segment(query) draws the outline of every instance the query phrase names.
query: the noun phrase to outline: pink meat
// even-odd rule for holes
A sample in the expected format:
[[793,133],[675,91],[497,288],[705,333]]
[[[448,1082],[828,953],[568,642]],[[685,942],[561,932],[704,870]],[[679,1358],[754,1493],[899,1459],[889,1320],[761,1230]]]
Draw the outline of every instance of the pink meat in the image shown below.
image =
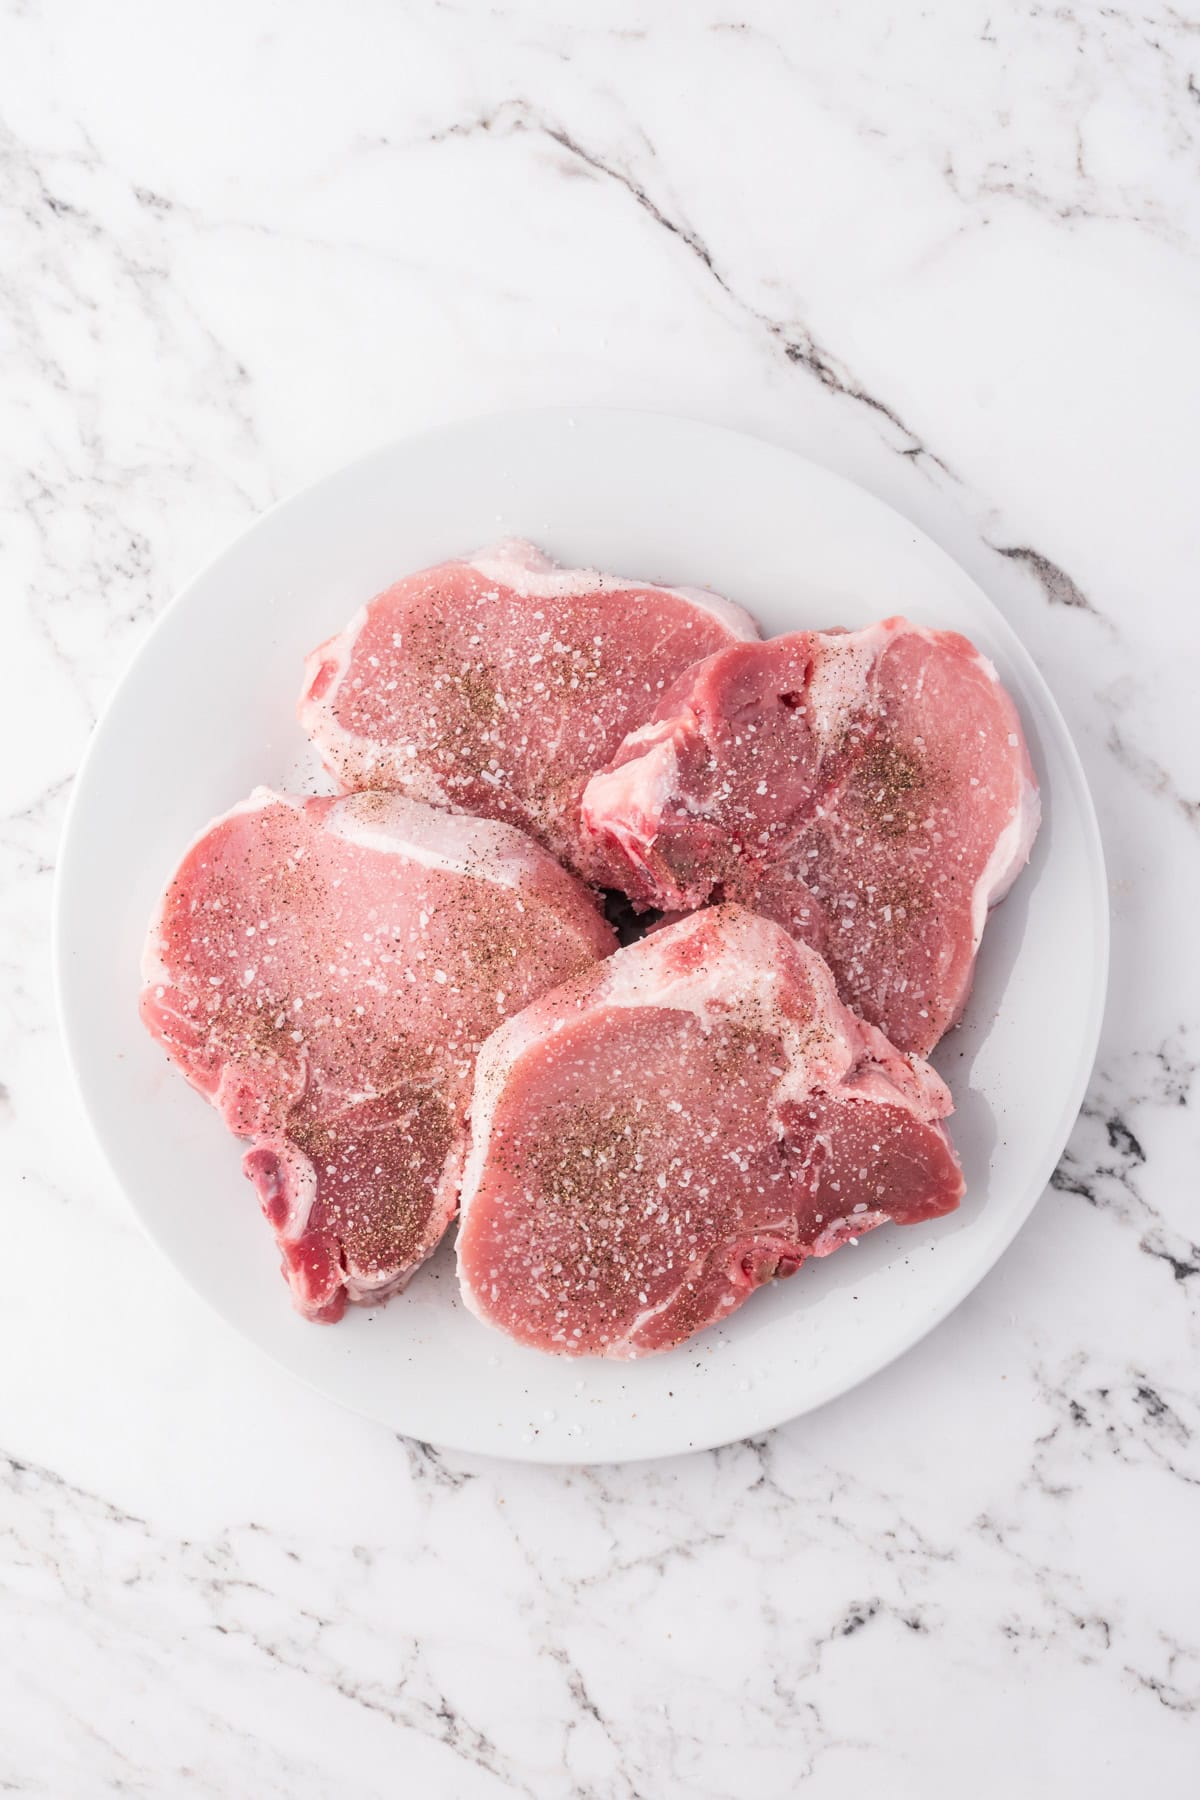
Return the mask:
[[372,1303],[398,1291],[438,1241],[454,1213],[466,1139],[465,1112],[478,1046],[507,1015],[612,950],[614,939],[585,889],[524,835],[506,826],[445,814],[396,794],[303,800],[262,789],[207,828],[189,849],[165,892],[143,956],[142,1019],[192,1084],[215,1106],[231,1131],[252,1141],[243,1166],[276,1233],[296,1307],[312,1319],[336,1321],[348,1301]]
[[757,636],[753,621],[738,607],[706,592],[655,587],[589,571],[560,569],[531,545],[510,540],[468,561],[446,563],[402,580],[369,602],[340,633],[309,656],[298,717],[331,772],[344,788],[386,788],[521,826],[573,866],[582,866],[577,803],[588,776],[616,752],[626,734],[649,717],[667,685],[691,664],[736,641]]
[[593,836],[597,877],[630,893],[636,904],[678,912],[729,897],[770,915],[827,957],[845,1000],[903,1049],[925,1054],[962,1013],[988,908],[1002,898],[1028,857],[1039,819],[1037,791],[1017,712],[990,665],[965,638],[892,619],[856,632],[801,633],[721,651],[682,677],[664,697],[653,722],[630,735],[612,762],[587,785],[582,804],[583,827]]
[[457,1259],[465,1300],[483,1321],[538,1349],[573,1355],[633,1356],[669,1348],[732,1312],[760,1285],[886,1222],[914,1223],[952,1211],[964,1190],[961,1171],[940,1120],[952,1110],[948,1091],[927,1064],[903,1056],[842,1004],[822,959],[765,918],[728,904],[705,910],[645,938],[539,1000],[495,1032],[479,1056],[472,1107],[472,1143],[463,1184]]

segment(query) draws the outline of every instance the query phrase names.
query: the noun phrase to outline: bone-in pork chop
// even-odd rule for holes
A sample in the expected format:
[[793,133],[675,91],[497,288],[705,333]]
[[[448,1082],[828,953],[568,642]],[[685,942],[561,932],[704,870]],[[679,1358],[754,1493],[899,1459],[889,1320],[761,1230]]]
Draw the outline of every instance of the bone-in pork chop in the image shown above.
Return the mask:
[[243,1165],[274,1228],[297,1308],[313,1319],[337,1320],[348,1301],[374,1303],[397,1291],[436,1244],[453,1215],[465,1144],[465,1112],[477,1048],[495,1026],[543,991],[606,955],[615,941],[586,890],[525,835],[507,826],[443,813],[402,796],[383,794],[304,800],[262,790],[209,826],[188,850],[163,897],[144,952],[142,1016],[171,1058],[237,1135],[252,1140]]
[[591,571],[559,568],[530,544],[508,540],[468,561],[449,562],[403,579],[363,607],[343,631],[309,656],[298,716],[331,773],[345,789],[386,788],[520,826],[576,868],[580,866],[579,798],[588,776],[608,761],[629,731],[649,718],[667,686],[688,666],[737,640],[757,637],[753,621],[740,608],[707,592],[650,586]]
[[1037,790],[1017,713],[991,665],[964,637],[891,619],[855,632],[800,633],[721,651],[682,677],[664,697],[653,721],[630,735],[613,761],[585,789],[581,817],[595,839],[597,876],[643,905],[681,911],[721,898],[738,900],[777,919],[829,960],[843,998],[902,1049],[925,1054],[962,1014],[988,909],[1003,897],[1028,857],[1039,819]]
[[533,1347],[564,1354],[631,1356],[669,1348],[730,1313],[759,1286],[889,1220],[909,1224],[951,1211],[964,1191],[961,1173],[940,1119],[952,1109],[948,1091],[926,1063],[902,1055],[842,1004],[822,958],[762,916],[728,905],[705,909],[628,947],[528,1007],[489,1038],[477,1066],[458,1244],[459,1276],[467,1303],[481,1319]]

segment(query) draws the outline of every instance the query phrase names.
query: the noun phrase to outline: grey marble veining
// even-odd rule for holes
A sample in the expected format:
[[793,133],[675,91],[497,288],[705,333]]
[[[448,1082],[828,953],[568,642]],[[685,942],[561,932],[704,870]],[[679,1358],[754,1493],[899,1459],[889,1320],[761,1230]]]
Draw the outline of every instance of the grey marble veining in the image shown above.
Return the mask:
[[[653,8],[414,2],[391,8],[83,8],[55,0],[0,17],[0,555],[8,670],[0,768],[0,1357],[0,1788],[26,1795],[419,1795],[647,1800],[991,1793],[1190,1796],[1200,1755],[1198,1102],[1200,966],[1192,946],[1200,861],[1197,422],[1200,417],[1200,19],[1189,7],[938,4]],[[382,439],[472,411],[560,400],[654,406],[735,423],[818,456],[902,508],[994,594],[1045,670],[1080,746],[1100,811],[1111,875],[1115,968],[1100,1057],[1087,1103],[1045,1200],[994,1274],[935,1335],[860,1392],[765,1439],[662,1465],[575,1471],[497,1465],[395,1440],[298,1389],[211,1321],[140,1234],[85,1133],[54,1032],[46,932],[57,834],[85,738],[128,656],[186,575],[270,502]]]

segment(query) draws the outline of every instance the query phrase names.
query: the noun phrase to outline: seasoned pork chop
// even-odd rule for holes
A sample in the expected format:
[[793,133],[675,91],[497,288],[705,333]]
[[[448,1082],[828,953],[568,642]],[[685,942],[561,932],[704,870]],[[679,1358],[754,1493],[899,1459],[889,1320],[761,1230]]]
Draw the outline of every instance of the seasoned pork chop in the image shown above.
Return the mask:
[[759,1286],[885,1222],[915,1223],[951,1211],[964,1191],[961,1173],[940,1119],[952,1109],[948,1091],[927,1064],[903,1056],[841,1003],[822,959],[766,918],[726,904],[699,912],[640,941],[538,1000],[495,1032],[479,1055],[472,1106],[472,1142],[463,1184],[457,1260],[464,1297],[478,1317],[537,1349],[575,1355],[632,1356],[669,1348],[730,1313]]
[[309,656],[298,716],[329,770],[344,788],[387,788],[523,827],[575,868],[581,867],[578,803],[586,779],[615,753],[628,732],[649,718],[666,687],[688,666],[737,640],[756,637],[754,622],[740,608],[704,591],[665,589],[584,570],[560,569],[530,544],[508,540],[468,561],[450,562],[402,579],[359,611],[344,630]]
[[664,697],[653,721],[630,735],[610,764],[587,785],[581,807],[600,879],[629,893],[637,904],[679,912],[719,898],[736,899],[777,919],[827,957],[845,1000],[903,1049],[925,1054],[962,1014],[988,909],[1003,897],[1028,857],[1039,819],[1038,793],[1016,710],[991,665],[964,637],[892,619],[856,632],[800,633],[720,651],[681,678]]
[[464,1118],[477,1048],[500,1021],[611,950],[614,940],[587,891],[526,836],[504,825],[444,813],[396,794],[305,800],[261,789],[207,828],[188,850],[164,894],[145,949],[142,1016],[171,1058],[235,1133],[252,1141],[243,1163],[277,1237],[297,1308],[313,1319],[337,1320],[348,1301],[374,1303],[397,1291],[438,1242],[455,1209],[466,1136]]

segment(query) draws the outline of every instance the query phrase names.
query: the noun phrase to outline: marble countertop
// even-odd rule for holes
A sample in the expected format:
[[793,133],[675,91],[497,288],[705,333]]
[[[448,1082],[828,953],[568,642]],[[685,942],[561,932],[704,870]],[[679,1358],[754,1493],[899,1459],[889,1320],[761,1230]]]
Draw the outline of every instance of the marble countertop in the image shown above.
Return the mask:
[[[0,581],[7,638],[0,839],[0,1788],[23,1795],[428,1796],[430,1800],[780,1800],[786,1796],[1193,1795],[1200,1752],[1200,1278],[1196,1115],[1200,998],[1195,921],[1200,839],[1197,427],[1200,420],[1200,16],[1192,6],[933,0],[933,4],[505,4],[79,6],[53,0],[6,8],[0,30]],[[1050,1190],[998,1269],[936,1334],[861,1391],[763,1440],[659,1465],[575,1471],[489,1463],[399,1440],[303,1391],[211,1319],[142,1236],[87,1136],[53,1025],[47,929],[56,841],[73,772],[98,709],[155,615],[190,572],[269,503],[374,444],[437,421],[511,405],[598,400],[710,417],[799,448],[849,475],[915,519],[991,592],[1040,661],[1086,759],[1110,859],[1115,966],[1091,1095]]]

